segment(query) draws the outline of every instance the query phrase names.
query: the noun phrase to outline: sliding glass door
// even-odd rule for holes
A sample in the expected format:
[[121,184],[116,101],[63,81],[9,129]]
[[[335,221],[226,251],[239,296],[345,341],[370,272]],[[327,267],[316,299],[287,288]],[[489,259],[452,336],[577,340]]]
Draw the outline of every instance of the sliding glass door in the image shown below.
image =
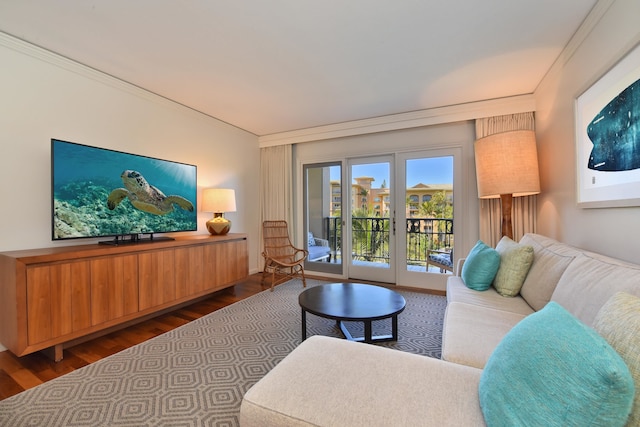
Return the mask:
[[324,163],[304,165],[303,170],[303,192],[304,202],[303,206],[305,223],[304,231],[305,235],[305,248],[310,252],[305,265],[306,269],[325,273],[342,274],[342,261],[343,257],[342,242],[342,168],[339,162]]

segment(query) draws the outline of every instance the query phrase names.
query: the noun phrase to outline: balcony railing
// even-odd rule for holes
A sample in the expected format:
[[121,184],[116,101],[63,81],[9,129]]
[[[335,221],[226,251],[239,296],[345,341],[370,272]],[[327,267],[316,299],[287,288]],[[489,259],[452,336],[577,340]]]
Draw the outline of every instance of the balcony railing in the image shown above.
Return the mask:
[[[406,218],[407,246],[407,265],[426,266],[426,256],[428,250],[451,250],[454,244],[453,219],[443,218],[414,218]],[[391,229],[390,219],[377,217],[352,217],[352,242],[351,255],[353,260],[361,261],[389,263],[389,233]],[[342,239],[340,223],[340,217],[326,217],[325,222],[325,232],[332,251],[337,254],[342,254]]]

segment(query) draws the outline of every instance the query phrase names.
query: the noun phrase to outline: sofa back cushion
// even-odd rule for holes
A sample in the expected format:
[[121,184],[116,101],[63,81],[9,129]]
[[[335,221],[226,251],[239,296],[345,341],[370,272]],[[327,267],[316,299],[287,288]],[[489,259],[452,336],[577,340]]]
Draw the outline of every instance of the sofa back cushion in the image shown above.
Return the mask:
[[480,380],[479,391],[480,406],[488,426],[521,426],[528,425],[551,426],[624,426],[628,419],[633,404],[634,388],[633,379],[624,361],[608,343],[593,330],[579,321],[558,304],[551,302],[538,312],[526,317],[510,330],[493,352],[486,365]]
[[640,297],[640,266],[621,262],[612,258],[601,256],[595,257],[586,252],[576,257],[569,265],[560,279],[550,299],[560,304],[576,317],[589,326],[592,326],[596,315],[601,308],[616,292],[623,291]]
[[537,241],[528,238],[525,235],[520,242],[532,246],[534,252],[532,264],[522,286],[520,293],[523,299],[536,311],[540,310],[549,302],[559,280],[569,264],[575,257],[562,255],[550,248],[541,246]]
[[621,356],[629,368],[634,381],[636,392],[632,413],[627,426],[640,426],[640,298],[624,292],[618,292],[610,299],[605,304],[598,313],[594,322],[594,328]]

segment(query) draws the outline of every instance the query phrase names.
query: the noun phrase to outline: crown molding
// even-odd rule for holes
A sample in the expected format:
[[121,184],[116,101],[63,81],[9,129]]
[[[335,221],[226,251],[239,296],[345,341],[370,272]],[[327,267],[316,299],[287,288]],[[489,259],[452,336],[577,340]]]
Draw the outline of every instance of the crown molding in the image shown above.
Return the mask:
[[190,114],[197,118],[207,120],[207,121],[212,119],[230,126],[236,127],[185,105],[101,71],[16,37],[4,32],[0,31],[0,45],[17,52],[68,71],[78,75],[146,100],[183,113]]
[[561,66],[565,65],[571,58],[576,51],[599,22],[616,0],[598,0],[587,16],[566,45],[556,62]]
[[0,45],[31,57],[90,79],[139,96],[150,99],[155,99],[160,98],[167,102],[172,102],[158,95],[108,74],[51,51],[3,32],[0,32]]
[[435,108],[347,122],[267,135],[259,137],[259,144],[261,148],[280,145],[300,143],[397,130],[406,129],[475,119],[479,118],[509,114],[535,111],[535,99],[533,94],[522,95],[495,99]]

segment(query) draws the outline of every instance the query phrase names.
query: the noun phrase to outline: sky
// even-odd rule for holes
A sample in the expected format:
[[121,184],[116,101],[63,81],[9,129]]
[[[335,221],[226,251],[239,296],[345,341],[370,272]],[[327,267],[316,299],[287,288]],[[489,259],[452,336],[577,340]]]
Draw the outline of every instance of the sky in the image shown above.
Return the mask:
[[[453,184],[453,157],[440,157],[438,158],[433,158],[415,159],[407,160],[406,168],[407,178],[407,187],[412,187],[419,183],[430,184]],[[388,187],[389,185],[389,165],[386,163],[376,163],[378,164],[353,165],[353,177],[371,176],[375,179],[372,185],[375,188],[379,188],[385,180]],[[331,167],[331,180],[339,180],[339,167]]]

